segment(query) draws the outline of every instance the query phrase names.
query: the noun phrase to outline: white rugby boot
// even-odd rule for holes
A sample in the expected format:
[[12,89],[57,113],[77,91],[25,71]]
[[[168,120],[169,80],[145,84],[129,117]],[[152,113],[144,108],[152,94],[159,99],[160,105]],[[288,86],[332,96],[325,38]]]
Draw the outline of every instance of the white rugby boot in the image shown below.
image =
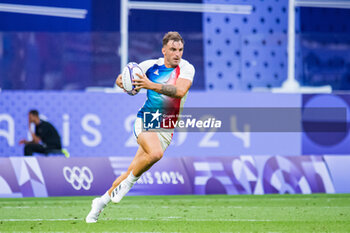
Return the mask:
[[112,202],[117,203],[119,203],[122,199],[129,191],[132,187],[137,181],[140,177],[140,176],[137,177],[133,175],[132,171],[131,171],[127,178],[122,181],[112,192],[110,197]]
[[91,206],[91,209],[85,220],[86,220],[86,223],[96,223],[100,214],[103,210],[106,205],[102,200],[100,197],[93,199]]
[[128,184],[127,180],[124,180],[112,191],[111,196],[111,201],[114,203],[119,203],[122,199],[129,191],[132,187],[132,185]]

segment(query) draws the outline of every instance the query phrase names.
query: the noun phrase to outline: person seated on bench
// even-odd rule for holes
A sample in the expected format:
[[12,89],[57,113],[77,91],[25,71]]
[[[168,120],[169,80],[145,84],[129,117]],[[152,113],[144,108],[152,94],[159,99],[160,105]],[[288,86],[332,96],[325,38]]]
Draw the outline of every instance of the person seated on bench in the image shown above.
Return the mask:
[[[39,112],[36,110],[31,110],[28,115],[29,119],[29,130],[32,137],[32,141],[28,141],[24,139],[20,140],[19,144],[25,144],[24,151],[24,156],[31,156],[35,153],[41,153],[47,155],[51,153],[56,154],[58,151],[64,154],[63,150],[62,152],[61,140],[60,136],[54,126],[50,123],[39,118]],[[35,123],[35,134],[31,129],[30,124]]]

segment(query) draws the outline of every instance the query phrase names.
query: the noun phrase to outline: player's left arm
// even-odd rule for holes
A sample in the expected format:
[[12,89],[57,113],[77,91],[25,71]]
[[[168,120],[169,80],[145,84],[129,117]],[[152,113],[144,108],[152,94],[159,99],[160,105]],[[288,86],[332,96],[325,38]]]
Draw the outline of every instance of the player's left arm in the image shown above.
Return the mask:
[[19,142],[20,146],[22,144],[28,145],[26,144],[36,143],[34,144],[39,144],[41,140],[41,138],[31,131],[30,132],[32,136],[32,141],[29,141],[25,139],[20,140]]
[[155,83],[149,80],[146,75],[142,76],[143,75],[136,74],[138,75],[140,79],[134,79],[133,81],[136,86],[136,89],[140,89],[143,88],[155,91],[158,93],[166,95],[175,98],[181,98],[185,96],[192,84],[193,78],[195,71],[193,66],[187,63],[183,68],[180,73],[179,78],[177,79],[175,84],[161,84]]
[[136,75],[138,75],[140,79],[134,80],[134,81],[136,85],[136,89],[140,89],[142,88],[149,89],[168,96],[175,98],[181,98],[185,96],[192,84],[190,80],[182,78],[178,78],[175,85],[169,84],[161,84],[155,83],[149,80],[146,75],[142,76],[138,74]]
[[[162,86],[158,87],[155,87],[157,88],[153,90],[155,91],[162,94],[172,97],[177,98],[181,98],[185,96],[192,84],[192,83],[190,80],[182,78],[178,78],[175,85],[167,84],[159,84]],[[159,89],[160,87],[160,91]]]

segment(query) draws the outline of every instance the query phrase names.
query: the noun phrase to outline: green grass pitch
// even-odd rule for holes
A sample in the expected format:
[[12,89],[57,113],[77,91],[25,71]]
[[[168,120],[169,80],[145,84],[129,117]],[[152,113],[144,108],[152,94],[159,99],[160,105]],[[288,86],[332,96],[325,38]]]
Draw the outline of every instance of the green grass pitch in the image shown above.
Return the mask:
[[90,209],[92,197],[23,198],[15,199],[0,199],[0,232],[350,232],[350,194],[319,194],[315,195],[222,195],[194,196],[151,196],[125,197],[121,203],[108,205],[102,213],[98,222],[94,224],[86,224],[84,219]]

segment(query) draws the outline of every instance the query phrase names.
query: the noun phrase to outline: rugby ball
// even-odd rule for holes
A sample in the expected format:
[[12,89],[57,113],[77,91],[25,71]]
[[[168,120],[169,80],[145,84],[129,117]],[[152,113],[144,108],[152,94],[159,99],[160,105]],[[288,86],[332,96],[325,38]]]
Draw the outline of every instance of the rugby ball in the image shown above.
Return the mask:
[[122,74],[122,80],[123,86],[126,92],[130,95],[136,95],[139,91],[140,90],[135,90],[136,86],[133,85],[132,82],[133,79],[139,79],[139,78],[136,74],[144,75],[142,70],[138,64],[134,62],[130,62],[124,68]]

